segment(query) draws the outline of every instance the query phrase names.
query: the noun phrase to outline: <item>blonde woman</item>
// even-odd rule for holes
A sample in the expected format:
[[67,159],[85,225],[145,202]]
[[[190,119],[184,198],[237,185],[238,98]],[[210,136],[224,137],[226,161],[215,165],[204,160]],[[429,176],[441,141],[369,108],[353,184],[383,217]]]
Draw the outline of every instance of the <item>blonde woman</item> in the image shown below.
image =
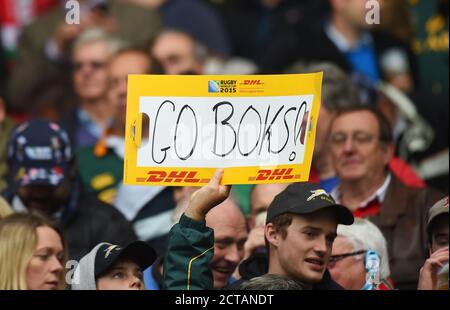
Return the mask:
[[0,221],[0,290],[51,290],[62,289],[65,287],[64,276],[64,267],[66,260],[66,248],[64,238],[61,231],[56,225],[46,218],[37,214],[12,214]]
[[8,203],[0,196],[0,220],[13,213],[13,212]]

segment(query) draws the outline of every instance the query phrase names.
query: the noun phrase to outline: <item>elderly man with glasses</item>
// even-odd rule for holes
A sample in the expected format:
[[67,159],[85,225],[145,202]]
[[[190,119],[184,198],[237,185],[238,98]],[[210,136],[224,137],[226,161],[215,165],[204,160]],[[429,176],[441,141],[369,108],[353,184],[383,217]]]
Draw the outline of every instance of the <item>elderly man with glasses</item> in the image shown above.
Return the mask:
[[67,113],[62,122],[69,135],[73,146],[78,149],[84,147],[93,146],[101,137],[106,128],[110,127],[115,110],[113,105],[107,98],[108,85],[109,79],[108,80],[107,64],[110,59],[122,46],[122,42],[99,28],[91,28],[82,33],[75,42],[72,55],[73,79],[73,87],[77,97],[78,105],[75,109]]
[[[355,219],[355,223],[350,226],[338,225],[337,236],[333,245],[332,253],[328,267],[333,279],[344,288],[349,290],[372,289],[389,290],[394,288],[393,282],[389,279],[390,273],[389,261],[386,241],[381,232],[375,225],[368,220],[362,219]],[[368,264],[369,254],[373,253],[379,257],[377,266],[375,266],[375,279],[371,279],[371,271]]]
[[428,189],[423,189],[408,187],[393,174],[389,168],[388,164],[394,153],[394,146],[391,129],[388,121],[377,109],[364,106],[341,111],[335,118],[331,127],[330,140],[330,149],[334,164],[340,183],[331,193],[337,202],[349,207],[355,217],[368,218],[380,229],[387,241],[393,280],[399,289],[417,289],[418,271],[428,255],[423,246],[426,242],[426,224],[427,210],[444,195]]

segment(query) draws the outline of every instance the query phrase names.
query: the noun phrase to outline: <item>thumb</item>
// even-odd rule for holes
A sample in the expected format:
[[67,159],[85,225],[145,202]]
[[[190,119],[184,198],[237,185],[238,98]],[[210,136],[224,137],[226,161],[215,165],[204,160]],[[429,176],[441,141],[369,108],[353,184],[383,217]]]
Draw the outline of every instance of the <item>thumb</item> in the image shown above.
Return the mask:
[[211,185],[215,185],[219,186],[221,181],[222,175],[223,177],[224,170],[222,169],[217,169],[214,174],[210,181]]

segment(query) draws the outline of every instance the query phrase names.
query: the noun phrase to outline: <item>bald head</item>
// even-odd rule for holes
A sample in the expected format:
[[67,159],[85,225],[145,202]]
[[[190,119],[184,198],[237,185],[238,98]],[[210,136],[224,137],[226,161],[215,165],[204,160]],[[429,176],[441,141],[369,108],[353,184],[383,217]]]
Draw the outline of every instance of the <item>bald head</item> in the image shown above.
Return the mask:
[[214,250],[214,256],[211,262],[211,269],[213,273],[214,281],[214,288],[219,289],[225,287],[228,283],[230,278],[244,256],[244,246],[247,236],[247,232],[245,218],[237,204],[231,199],[227,199],[226,201],[209,211],[206,217],[206,225],[214,230],[215,245]]

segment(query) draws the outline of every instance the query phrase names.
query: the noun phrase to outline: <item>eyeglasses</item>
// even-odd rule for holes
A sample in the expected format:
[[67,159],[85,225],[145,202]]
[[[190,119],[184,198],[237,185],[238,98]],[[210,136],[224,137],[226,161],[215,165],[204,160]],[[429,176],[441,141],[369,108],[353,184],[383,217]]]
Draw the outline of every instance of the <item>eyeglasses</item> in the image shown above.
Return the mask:
[[367,250],[361,250],[359,251],[337,255],[333,255],[330,257],[329,264],[329,265],[333,265],[347,257],[355,256],[367,253]]
[[96,61],[87,62],[89,61],[85,62],[78,62],[73,64],[73,69],[74,71],[78,71],[81,70],[84,66],[88,66],[95,70],[102,69],[105,65],[105,63],[104,62]]
[[[355,144],[360,145],[368,144],[368,143],[372,142],[375,137],[375,136],[369,133],[360,131],[358,131],[353,133],[350,137]],[[346,143],[346,142],[349,137],[350,136],[344,133],[337,133],[331,136],[331,142],[333,145],[340,146]]]

